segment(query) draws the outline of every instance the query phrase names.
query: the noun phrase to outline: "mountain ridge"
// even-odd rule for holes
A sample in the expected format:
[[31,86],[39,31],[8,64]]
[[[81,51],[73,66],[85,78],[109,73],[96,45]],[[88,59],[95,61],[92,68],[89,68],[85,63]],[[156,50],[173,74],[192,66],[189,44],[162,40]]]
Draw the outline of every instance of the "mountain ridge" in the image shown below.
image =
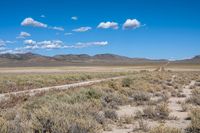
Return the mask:
[[70,66],[75,65],[79,66],[96,65],[124,65],[137,65],[166,63],[169,62],[176,64],[200,64],[200,55],[199,55],[192,57],[194,58],[181,60],[171,61],[164,59],[157,59],[137,58],[133,58],[119,55],[115,54],[111,54],[109,53],[92,55],[84,54],[66,54],[51,56],[46,56],[28,52],[30,53],[16,54],[10,54],[8,53],[4,54],[0,54],[0,67],[11,67],[32,66]]

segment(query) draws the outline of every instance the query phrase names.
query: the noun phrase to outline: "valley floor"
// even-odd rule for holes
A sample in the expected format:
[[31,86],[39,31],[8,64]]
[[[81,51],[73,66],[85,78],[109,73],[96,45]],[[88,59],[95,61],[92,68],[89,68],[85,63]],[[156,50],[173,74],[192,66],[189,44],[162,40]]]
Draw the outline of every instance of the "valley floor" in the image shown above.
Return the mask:
[[[40,132],[47,133],[117,133],[141,133],[145,132],[150,133],[199,133],[200,129],[200,71],[170,71],[172,70],[155,71],[155,69],[151,71],[146,70],[140,71],[130,71],[127,69],[122,72],[123,67],[119,67],[117,68],[108,68],[110,72],[90,72],[79,73],[75,72],[70,76],[68,72],[64,77],[60,72],[59,74],[51,73],[46,78],[46,74],[41,76],[36,73],[37,80],[32,81],[30,77],[27,81],[32,83],[36,82],[35,86],[37,87],[39,83],[44,85],[54,83],[54,84],[62,79],[63,83],[69,80],[72,81],[81,82],[80,79],[84,82],[89,82],[86,80],[95,79],[99,82],[85,86],[80,85],[72,87],[66,90],[53,88],[47,91],[42,91],[32,96],[26,93],[18,95],[8,94],[8,98],[0,101],[0,133],[11,133],[15,132],[19,133],[36,133]],[[16,80],[12,79],[13,73],[5,75],[9,80],[10,90],[19,88],[30,86],[27,82],[20,82],[33,74],[25,74],[27,77],[20,78],[18,73],[14,73],[21,80]],[[5,93],[8,88],[7,83],[4,87]],[[120,78],[110,78],[118,76]],[[91,68],[84,68],[85,70]],[[48,78],[48,82],[43,82],[47,80]],[[8,82],[1,82],[4,84]],[[43,77],[45,80],[41,80]]]

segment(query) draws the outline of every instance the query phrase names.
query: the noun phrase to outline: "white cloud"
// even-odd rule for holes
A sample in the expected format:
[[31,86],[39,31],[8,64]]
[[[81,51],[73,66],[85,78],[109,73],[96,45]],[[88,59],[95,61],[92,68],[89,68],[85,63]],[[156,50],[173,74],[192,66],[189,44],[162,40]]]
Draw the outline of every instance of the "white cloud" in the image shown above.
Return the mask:
[[29,33],[25,32],[21,31],[23,32],[20,32],[19,36],[18,36],[15,38],[22,39],[23,39],[27,37],[30,37],[32,35]]
[[71,19],[74,20],[78,20],[78,17],[76,16],[72,16]]
[[44,41],[36,43],[40,46],[42,47],[40,48],[49,49],[61,48],[61,47],[63,44],[63,42],[59,40],[55,40],[51,41]]
[[3,46],[5,46],[7,44],[12,44],[16,42],[17,41],[12,41],[4,40],[0,39],[0,47]]
[[7,44],[12,44],[17,42],[15,41],[8,41],[8,40],[4,42]]
[[28,17],[30,18],[25,18],[21,23],[22,26],[27,26],[40,27],[47,28],[48,27],[47,24],[42,23],[37,21],[32,18]]
[[0,51],[5,51],[7,49],[4,47],[0,47]]
[[141,24],[137,19],[127,19],[125,23],[123,25],[123,29],[133,29],[138,28],[142,25]]
[[65,33],[64,35],[69,36],[67,35],[72,35],[72,33]]
[[64,28],[62,27],[58,27],[54,26],[56,27],[49,27],[49,29],[57,30],[62,31],[64,31]]
[[78,32],[85,32],[92,29],[91,27],[79,27],[81,28],[74,29],[71,31]]
[[108,22],[110,21],[106,22],[102,22],[96,27],[98,28],[109,29],[107,28],[118,29],[118,23],[114,22]]
[[24,40],[24,44],[32,45],[36,45],[37,43],[37,42],[30,39],[31,40]]
[[5,46],[5,41],[4,41],[0,39],[0,46]]
[[23,48],[24,49],[29,49],[33,50],[34,49],[38,49],[40,47],[37,45],[28,45]]
[[53,26],[48,26],[48,25],[37,21],[32,18],[25,18],[21,23],[22,26],[28,26],[39,27],[51,29],[55,30],[64,31],[64,28],[63,27]]
[[79,42],[73,45],[66,45],[63,41],[59,40],[47,40],[38,42],[31,40],[26,40],[25,39],[24,44],[28,45],[23,48],[26,50],[41,49],[56,49],[61,48],[59,49],[64,48],[83,48],[93,46],[103,46],[108,45],[108,42],[106,41],[89,42]]
[[82,43],[84,42],[79,42],[74,45],[74,48],[82,48],[92,46],[104,46],[108,45],[108,42],[106,41],[102,41],[100,42],[88,42]]
[[38,42],[31,40],[26,40],[25,39],[24,44],[28,45],[23,48],[28,49],[40,49],[38,48],[43,49],[50,49],[61,48],[63,44],[63,42],[59,40],[46,41],[48,40]]
[[4,50],[0,50],[0,54],[4,54],[8,53],[13,54],[22,53],[26,53],[27,51],[23,49],[18,48],[12,49],[7,49],[5,48]]

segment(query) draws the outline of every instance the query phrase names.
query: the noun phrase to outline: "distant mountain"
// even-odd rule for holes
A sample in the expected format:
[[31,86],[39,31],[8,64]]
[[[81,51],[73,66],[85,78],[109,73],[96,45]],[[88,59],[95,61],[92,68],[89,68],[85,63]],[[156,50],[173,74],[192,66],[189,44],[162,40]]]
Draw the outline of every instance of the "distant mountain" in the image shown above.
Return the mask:
[[194,57],[190,59],[178,60],[173,62],[173,63],[180,64],[200,64],[200,55],[196,55],[198,56],[194,56]]
[[4,54],[0,54],[0,58],[3,58],[15,60],[26,60],[34,58],[43,58],[46,56],[42,56],[37,54],[30,53],[20,54],[13,54],[8,53]]
[[[99,54],[92,56],[85,54],[72,54],[60,55],[56,55],[52,57],[31,53],[26,53],[22,54],[0,54],[0,67],[9,67],[36,66],[83,66],[96,65],[100,66],[113,65],[142,65],[147,64],[145,65],[160,64],[164,64],[170,61],[167,60],[154,60],[142,58],[129,58],[129,57],[112,54],[106,53],[108,54]],[[200,56],[195,56],[195,57],[191,59],[175,61],[171,62],[171,64],[200,64]]]
[[80,54],[76,55],[72,54],[68,54],[66,55],[55,55],[54,58],[58,60],[65,61],[81,60],[87,60],[91,59],[91,56],[86,54]]
[[192,60],[198,60],[199,62],[200,58],[200,55],[198,55],[194,57],[193,56]]

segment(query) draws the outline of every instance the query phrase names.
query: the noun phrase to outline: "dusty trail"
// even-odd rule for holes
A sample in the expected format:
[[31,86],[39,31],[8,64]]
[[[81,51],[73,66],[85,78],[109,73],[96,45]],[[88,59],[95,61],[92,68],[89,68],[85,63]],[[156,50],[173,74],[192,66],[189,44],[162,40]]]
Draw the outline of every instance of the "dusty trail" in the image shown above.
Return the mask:
[[189,96],[190,98],[191,92],[191,91],[190,87],[194,85],[195,85],[195,81],[191,81],[190,84],[184,87],[183,90],[182,94],[186,95],[184,96],[186,97],[171,97],[169,100],[169,105],[168,103],[169,108],[172,112],[169,114],[172,116],[174,116],[178,118],[178,120],[176,120],[166,121],[166,125],[172,127],[180,128],[180,129],[184,130],[184,128],[188,126],[190,123],[191,122],[185,119],[188,117],[188,112],[186,111],[187,112],[182,111],[182,109],[181,104],[178,104],[178,102],[184,102]]
[[48,87],[40,88],[36,89],[28,90],[13,92],[6,93],[0,94],[0,101],[5,100],[9,98],[9,95],[13,95],[18,96],[26,94],[25,95],[33,96],[39,93],[48,91],[53,90],[65,90],[73,88],[85,86],[90,85],[97,83],[98,83],[111,80],[121,79],[126,77],[128,76],[117,76],[119,77],[115,77],[102,79],[87,81],[76,83],[63,85],[57,86]]
[[[178,118],[178,120],[166,120],[165,123],[166,126],[178,128],[184,130],[190,123],[191,122],[185,119],[188,117],[188,112],[182,112],[182,108],[180,104],[178,104],[178,101],[184,102],[186,99],[186,98],[190,97],[191,93],[191,91],[190,87],[194,85],[195,85],[195,81],[191,81],[189,85],[185,86],[184,86],[182,94],[183,94],[187,97],[170,97],[169,100],[168,106],[171,111],[170,116],[174,116]],[[135,116],[135,112],[139,110],[141,111],[145,106],[141,106],[133,107],[129,105],[127,106],[123,106],[119,107],[119,110],[117,110],[117,113],[119,117],[126,116],[130,116],[134,117]],[[105,131],[102,133],[131,133],[135,132],[132,130],[136,127],[138,127],[137,123],[133,123],[135,124],[126,124],[125,123],[124,128],[113,125],[112,130],[113,131]],[[153,127],[157,126],[160,124],[156,121],[148,120],[144,120],[148,123],[148,126],[152,128]],[[175,82],[176,75],[173,75],[171,81],[171,82]]]

